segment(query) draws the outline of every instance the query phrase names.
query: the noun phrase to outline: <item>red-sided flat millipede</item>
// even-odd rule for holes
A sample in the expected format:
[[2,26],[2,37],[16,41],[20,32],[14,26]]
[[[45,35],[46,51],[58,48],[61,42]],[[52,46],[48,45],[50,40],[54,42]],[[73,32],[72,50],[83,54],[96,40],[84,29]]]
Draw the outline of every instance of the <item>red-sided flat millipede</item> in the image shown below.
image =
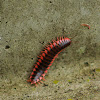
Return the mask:
[[39,56],[37,61],[35,65],[34,66],[33,71],[30,76],[29,80],[26,81],[31,82],[31,84],[33,84],[37,85],[37,83],[43,82],[41,80],[43,79],[44,81],[44,77],[47,72],[47,71],[50,67],[55,59],[62,50],[71,44],[71,40],[69,38],[65,37],[59,37],[61,38],[57,38],[57,40],[53,40],[49,45],[45,47],[43,51],[42,50],[40,55],[41,56]]

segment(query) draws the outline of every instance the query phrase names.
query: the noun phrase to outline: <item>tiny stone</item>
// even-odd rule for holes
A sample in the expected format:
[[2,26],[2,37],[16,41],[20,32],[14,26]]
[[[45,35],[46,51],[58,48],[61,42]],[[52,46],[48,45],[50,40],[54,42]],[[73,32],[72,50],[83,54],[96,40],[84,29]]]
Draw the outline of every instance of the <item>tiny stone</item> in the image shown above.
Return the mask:
[[56,93],[58,91],[53,91]]
[[32,60],[34,59],[32,58],[31,58]]
[[52,3],[51,0],[50,3]]
[[93,69],[93,72],[95,72],[95,69]]
[[44,87],[49,85],[46,84],[43,85]]
[[7,45],[6,44],[5,49],[9,49],[10,47],[11,46]]
[[85,67],[86,66],[89,66],[89,63],[88,62],[84,62]]

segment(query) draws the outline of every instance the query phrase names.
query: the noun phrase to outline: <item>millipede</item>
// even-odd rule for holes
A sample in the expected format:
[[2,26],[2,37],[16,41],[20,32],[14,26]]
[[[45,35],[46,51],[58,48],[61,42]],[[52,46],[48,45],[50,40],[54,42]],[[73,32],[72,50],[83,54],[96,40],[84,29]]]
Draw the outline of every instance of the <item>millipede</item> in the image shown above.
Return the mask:
[[52,41],[53,42],[51,42],[43,49],[38,57],[37,61],[34,65],[33,71],[32,72],[29,78],[29,80],[26,80],[32,84],[37,85],[37,83],[41,83],[39,82],[43,83],[42,82],[41,80],[45,80],[44,77],[50,67],[55,59],[62,50],[71,44],[71,40],[69,38],[65,37],[62,37],[58,38],[57,36],[57,39]]

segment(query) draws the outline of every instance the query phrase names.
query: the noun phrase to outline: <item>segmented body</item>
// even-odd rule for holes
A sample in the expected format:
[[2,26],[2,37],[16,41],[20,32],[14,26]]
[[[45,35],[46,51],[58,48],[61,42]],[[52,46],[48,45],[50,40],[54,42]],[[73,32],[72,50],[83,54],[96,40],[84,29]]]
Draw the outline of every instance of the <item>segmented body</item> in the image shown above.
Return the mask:
[[36,84],[40,82],[41,82],[42,79],[44,79],[44,77],[47,72],[47,71],[50,67],[55,59],[61,51],[69,45],[70,45],[71,41],[69,38],[65,37],[64,38],[62,37],[58,38],[56,38],[58,39],[53,41],[47,46],[46,46],[44,50],[43,50],[38,58],[38,59],[35,65],[34,64],[33,72],[32,72],[28,81],[29,82],[31,82],[31,84]]

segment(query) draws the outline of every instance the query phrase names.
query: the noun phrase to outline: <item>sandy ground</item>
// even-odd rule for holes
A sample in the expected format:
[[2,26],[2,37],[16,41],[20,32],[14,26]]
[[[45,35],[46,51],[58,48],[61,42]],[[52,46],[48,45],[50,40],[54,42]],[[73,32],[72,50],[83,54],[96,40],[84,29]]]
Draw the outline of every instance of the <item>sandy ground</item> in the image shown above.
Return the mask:
[[[100,100],[100,0],[0,0],[0,100]],[[34,63],[35,63],[40,52],[52,39],[57,39],[55,38],[60,36],[64,36],[72,38],[72,43],[69,47],[62,51],[56,59],[45,77],[46,81],[42,84],[37,87],[32,86],[26,81],[32,71],[32,67]],[[83,23],[90,25],[90,29],[80,25]]]

